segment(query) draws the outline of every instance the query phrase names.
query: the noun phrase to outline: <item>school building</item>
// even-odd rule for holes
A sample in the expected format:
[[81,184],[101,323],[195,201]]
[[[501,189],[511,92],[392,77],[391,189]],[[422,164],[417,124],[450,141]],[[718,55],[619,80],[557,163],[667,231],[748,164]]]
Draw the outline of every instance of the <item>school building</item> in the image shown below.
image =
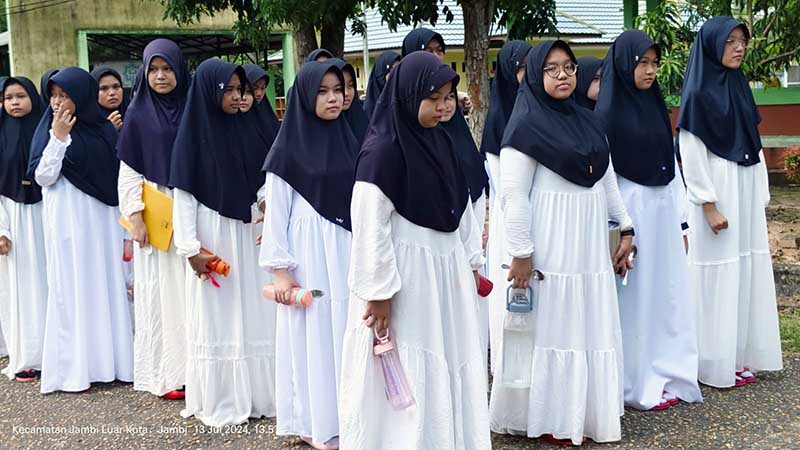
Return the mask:
[[[164,9],[158,0],[7,0],[5,13],[8,31],[0,34],[0,75],[22,75],[38,81],[42,73],[51,68],[78,65],[88,69],[101,64],[114,67],[123,75],[125,87],[131,87],[146,43],[157,37],[167,37],[180,44],[192,68],[205,58],[217,56],[241,63],[251,62],[263,64],[266,59],[273,76],[266,95],[274,102],[281,93],[275,91],[276,77],[281,75],[284,87],[293,82],[297,64],[291,31],[286,29],[272,30],[266,48],[255,49],[245,44],[236,44],[232,28],[237,16],[230,11],[211,17],[202,16],[196,23],[179,27],[174,21],[164,18]],[[609,46],[620,33],[633,25],[634,17],[657,4],[658,0],[556,0],[558,37],[569,42],[577,56],[589,55],[604,56]],[[753,90],[763,118],[761,126],[765,147],[780,149],[800,142],[800,70],[796,65],[782,75],[783,88]],[[365,40],[370,66],[381,52],[388,49],[400,50],[403,37],[412,27],[400,27],[394,32],[389,31],[377,10],[366,10],[365,15],[367,27],[367,38],[345,33],[344,56],[356,69],[359,87],[362,93],[370,70],[364,63]],[[441,33],[447,44],[446,61],[465,79],[463,17],[461,7],[453,0],[445,0],[441,6],[448,6],[454,17],[448,24],[442,16],[437,25],[421,24]],[[496,55],[506,38],[504,28],[492,29],[487,70],[493,75]],[[783,166],[780,154],[770,151],[767,158],[773,171]]]

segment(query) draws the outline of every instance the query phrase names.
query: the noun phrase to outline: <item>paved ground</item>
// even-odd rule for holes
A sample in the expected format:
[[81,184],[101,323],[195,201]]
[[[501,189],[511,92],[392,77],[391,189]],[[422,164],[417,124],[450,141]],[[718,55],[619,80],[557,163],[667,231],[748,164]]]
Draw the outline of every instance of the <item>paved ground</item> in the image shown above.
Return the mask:
[[[29,449],[33,450],[58,449],[121,449],[126,450],[149,449],[159,450],[180,449],[251,449],[268,450],[309,449],[297,439],[285,439],[274,436],[274,420],[257,420],[246,426],[223,430],[205,430],[201,423],[192,419],[183,419],[178,415],[183,402],[168,402],[143,393],[134,392],[130,385],[116,383],[97,385],[87,392],[80,394],[57,393],[44,396],[38,393],[38,383],[27,384],[12,382],[3,376],[0,380],[0,449]],[[744,388],[728,390],[702,389],[707,401],[700,405],[682,405],[663,412],[649,413],[627,411],[623,419],[623,439],[622,443],[601,445],[588,443],[584,449],[800,449],[800,353],[786,355],[786,369],[780,373],[763,375],[759,382]],[[513,450],[555,448],[539,441],[506,436],[493,435],[495,450]],[[41,430],[34,434],[30,427],[51,427],[47,435]],[[0,359],[0,368],[6,365],[7,359]]]

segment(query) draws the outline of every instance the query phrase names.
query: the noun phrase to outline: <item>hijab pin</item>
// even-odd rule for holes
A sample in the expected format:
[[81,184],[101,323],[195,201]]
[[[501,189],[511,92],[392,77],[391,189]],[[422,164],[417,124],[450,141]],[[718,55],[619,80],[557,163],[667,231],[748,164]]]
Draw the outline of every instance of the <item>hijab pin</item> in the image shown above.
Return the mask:
[[433,85],[431,85],[430,90],[431,92],[435,91],[435,86]]
[[224,89],[224,85],[225,87],[224,83],[220,83],[218,84],[219,88],[220,89]]
[[635,61],[637,62],[639,61],[639,57],[637,54],[635,57]]
[[590,163],[589,168],[589,173],[592,174],[593,172],[593,167]]

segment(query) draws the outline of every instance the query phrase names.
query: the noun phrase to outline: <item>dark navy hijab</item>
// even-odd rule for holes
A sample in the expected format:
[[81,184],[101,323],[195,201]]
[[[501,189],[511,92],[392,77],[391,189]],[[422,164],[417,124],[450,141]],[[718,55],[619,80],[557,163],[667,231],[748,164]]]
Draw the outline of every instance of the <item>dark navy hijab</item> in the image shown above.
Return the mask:
[[[280,127],[280,123],[269,101],[265,95],[260,103],[255,102],[249,111],[244,115],[254,121],[253,125],[257,130],[264,142],[268,143],[267,148],[269,150],[277,135]],[[247,64],[243,66],[246,73],[247,79],[253,91],[255,90],[255,84],[260,80],[264,79],[267,86],[270,81],[269,74],[260,66],[256,64]],[[263,162],[263,158],[259,165]]]
[[53,75],[55,75],[60,69],[50,69],[44,73],[41,77],[40,82],[40,89],[39,91],[42,99],[45,105],[45,108],[49,106],[50,94],[48,88],[48,84]]
[[172,150],[169,185],[192,194],[200,203],[226,217],[248,223],[252,221],[251,206],[256,200],[258,191],[253,188],[257,183],[259,168],[247,164],[246,149],[238,135],[237,114],[226,114],[221,107],[223,95],[230,80],[235,73],[242,82],[242,94],[247,80],[243,67],[215,58],[204,61],[198,66],[189,90],[186,105]]
[[321,120],[316,113],[316,102],[322,80],[327,73],[334,73],[344,86],[343,72],[331,61],[305,63],[298,72],[280,131],[264,163],[263,170],[276,175],[293,187],[324,219],[351,231],[350,211],[355,163],[358,150],[358,142],[346,121],[341,117],[334,120]]
[[[139,88],[134,96],[128,109],[130,113],[123,124],[117,144],[118,158],[148,180],[164,186],[169,184],[171,153],[186,102],[190,81],[189,71],[180,48],[176,43],[167,39],[156,39],[148,44],[143,53],[143,70],[139,71],[137,83]],[[177,84],[174,90],[167,94],[158,94],[150,86],[147,78],[151,62],[156,57],[160,57],[168,63],[176,77]]]
[[30,113],[20,118],[14,118],[4,109],[0,110],[0,195],[7,197],[18,203],[31,204],[38,203],[42,199],[41,188],[37,185],[27,176],[27,172],[31,142],[36,129],[45,109],[44,103],[36,90],[34,83],[26,77],[10,77],[3,79],[0,85],[0,98],[4,100],[6,88],[13,85],[22,86],[30,99],[32,108]]
[[578,67],[575,95],[576,102],[581,106],[593,110],[595,110],[596,100],[590,99],[587,95],[591,84],[594,79],[601,76],[598,72],[602,70],[603,66],[603,60],[593,56],[585,56],[577,59]]
[[746,38],[750,38],[748,29],[733,18],[720,16],[708,20],[701,28],[693,44],[687,67],[683,86],[678,127],[686,130],[700,138],[709,151],[722,158],[746,166],[757,164],[760,160],[759,155],[762,145],[758,128],[761,119],[745,74],[741,69],[730,69],[721,64],[727,38],[734,29],[741,28]]
[[[115,70],[111,68],[100,66],[91,71],[92,77],[99,83],[102,78],[108,75],[115,77],[119,82],[122,87],[123,83],[121,75]],[[119,111],[123,118],[125,117],[130,99],[126,95],[123,87],[123,91],[121,103],[116,110]],[[114,110],[100,106],[101,111],[108,117]]]
[[369,118],[364,110],[364,106],[360,98],[357,86],[357,80],[355,70],[352,65],[341,59],[335,58],[331,60],[343,73],[348,72],[350,75],[355,88],[354,96],[350,108],[347,110],[342,111],[342,116],[350,126],[353,133],[358,140],[358,144],[357,148],[359,149],[365,138],[369,124]]
[[500,151],[500,145],[504,131],[512,112],[520,84],[517,80],[517,73],[520,67],[524,67],[526,57],[531,48],[527,42],[519,40],[513,40],[504,44],[498,54],[495,76],[492,82],[489,106],[481,143],[481,153],[499,155]]
[[322,56],[326,57],[329,59],[333,59],[334,57],[332,53],[326,49],[322,48],[319,48],[314,50],[308,54],[305,60],[306,64],[308,62],[317,61],[318,58]]
[[[58,85],[70,98],[75,105],[74,115],[77,120],[70,133],[71,143],[67,149],[62,163],[61,174],[78,189],[109,206],[118,206],[117,184],[119,165],[115,150],[117,132],[101,111],[97,101],[98,95],[98,83],[89,73],[78,67],[70,67],[59,70],[49,81],[47,91],[49,95],[53,85]],[[28,174],[32,180],[43,152],[49,141],[53,115],[52,109],[48,107],[37,127],[32,143]]]
[[653,47],[659,59],[661,52],[657,44],[641,30],[627,30],[617,38],[606,56],[599,97],[594,111],[604,122],[615,171],[620,175],[638,184],[649,186],[665,186],[674,178],[675,172],[673,136],[667,108],[656,80],[647,91],[636,88],[634,71],[647,50]]
[[521,86],[512,114],[503,136],[502,147],[509,146],[533,158],[538,162],[572,183],[586,187],[591,187],[604,176],[609,164],[609,150],[601,123],[592,111],[578,106],[573,97],[561,101],[553,98],[544,90],[544,65],[552,49],[561,48],[576,62],[574,55],[566,43],[560,40],[543,42],[533,47],[528,55],[525,79]]
[[445,43],[443,37],[438,33],[426,28],[416,28],[407,34],[402,43],[402,57],[405,57],[416,51],[423,51],[433,39],[437,40],[441,46],[443,53],[445,50]]
[[364,102],[364,108],[368,117],[371,118],[373,112],[386,83],[386,78],[391,70],[393,64],[402,58],[397,52],[389,50],[380,54],[375,63],[370,75],[366,90],[366,98]]
[[455,72],[435,56],[426,52],[414,52],[403,59],[393,72],[376,106],[367,137],[358,158],[355,180],[373,183],[391,200],[396,211],[406,219],[419,226],[443,232],[453,232],[458,228],[469,198],[468,186],[461,171],[454,143],[450,136],[442,127],[424,128],[419,124],[418,113],[421,102],[450,81],[454,92],[460,78]]
[[[470,192],[471,201],[476,203],[484,194],[485,189],[488,185],[488,176],[484,166],[485,155],[481,154],[475,143],[473,136],[456,98],[456,111],[449,121],[440,123],[441,127],[447,131],[452,139],[461,165],[461,171],[464,175]],[[403,42],[402,52],[404,57],[416,51],[424,51],[430,42],[435,39],[440,43],[443,53],[445,49],[445,44],[441,35],[429,29],[423,28],[417,28],[408,33]]]

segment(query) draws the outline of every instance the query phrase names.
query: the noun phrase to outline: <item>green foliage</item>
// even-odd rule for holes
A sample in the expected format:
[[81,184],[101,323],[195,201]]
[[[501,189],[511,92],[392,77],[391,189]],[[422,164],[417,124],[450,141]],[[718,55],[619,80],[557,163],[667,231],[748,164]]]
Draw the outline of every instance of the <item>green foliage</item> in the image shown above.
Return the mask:
[[743,69],[748,79],[769,86],[777,85],[776,75],[800,58],[800,34],[797,30],[800,19],[800,0],[692,0],[687,3],[674,0],[663,0],[657,8],[636,18],[635,26],[648,34],[662,47],[662,57],[658,76],[667,104],[677,107],[689,54],[697,31],[705,20],[716,15],[731,15],[752,29],[752,38],[743,63]]
[[789,148],[785,157],[784,162],[785,173],[787,178],[791,183],[800,184],[800,146],[795,146]]

